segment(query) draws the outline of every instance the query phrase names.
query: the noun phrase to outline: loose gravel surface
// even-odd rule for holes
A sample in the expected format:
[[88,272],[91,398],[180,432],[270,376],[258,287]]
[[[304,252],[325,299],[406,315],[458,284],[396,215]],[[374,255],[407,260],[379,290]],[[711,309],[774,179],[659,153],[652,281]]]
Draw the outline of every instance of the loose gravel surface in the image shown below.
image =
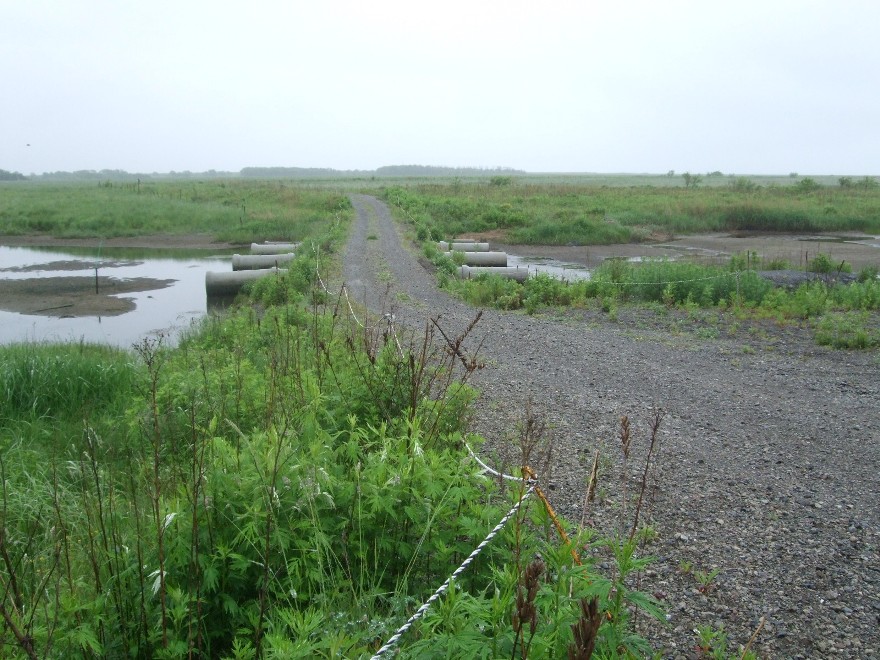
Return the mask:
[[[647,450],[649,416],[655,407],[666,412],[659,433],[658,473],[649,515],[658,537],[645,550],[658,559],[641,579],[641,588],[664,601],[668,622],[665,626],[640,620],[641,629],[665,658],[697,658],[697,626],[723,627],[735,658],[765,620],[751,647],[761,658],[876,657],[880,652],[880,513],[880,352],[840,352],[817,346],[806,329],[715,320],[682,327],[680,318],[623,309],[615,320],[597,310],[533,315],[486,310],[467,342],[487,362],[475,381],[482,393],[472,428],[488,439],[482,450],[486,459],[516,464],[518,450],[509,440],[530,398],[545,422],[553,449],[550,467],[542,472],[542,482],[557,509],[573,522],[581,521],[586,481],[595,450],[601,450],[599,496],[586,513],[586,520],[608,533],[620,523],[623,485],[618,434],[620,416],[628,415],[634,427],[627,493],[636,493]],[[370,196],[352,195],[357,217],[345,254],[343,276],[352,295],[376,312],[393,311],[398,325],[418,329],[434,316],[449,335],[462,332],[478,311],[444,293],[392,219],[386,206]],[[717,569],[718,573],[705,588],[699,579]]]

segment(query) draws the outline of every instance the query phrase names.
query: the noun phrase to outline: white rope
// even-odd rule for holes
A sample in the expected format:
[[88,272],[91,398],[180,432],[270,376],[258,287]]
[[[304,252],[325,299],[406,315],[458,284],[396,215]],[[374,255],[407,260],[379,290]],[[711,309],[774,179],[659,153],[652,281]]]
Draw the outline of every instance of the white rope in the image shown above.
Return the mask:
[[678,280],[668,281],[625,282],[618,282],[602,280],[591,280],[597,284],[607,284],[623,286],[656,285],[664,285],[671,284],[688,283],[720,279],[728,277],[734,277],[738,279],[741,274],[745,272],[753,272],[751,271],[737,271],[698,278]]
[[363,329],[365,328],[364,323],[360,321],[355,312],[349,296],[347,287],[343,283],[342,289],[341,289],[344,296],[351,315],[355,321],[358,326]]
[[485,471],[497,477],[507,480],[520,482],[524,481],[524,478],[505,474],[495,470],[482,461],[473,451],[466,440],[464,444],[471,456],[481,467]]
[[[345,298],[350,314],[358,326],[365,329],[364,325],[360,320],[355,312],[349,296],[348,289],[344,283],[341,288],[341,292]],[[319,254],[317,250],[315,250],[316,258],[316,262],[315,273],[319,283],[326,294],[330,295],[330,291],[321,277],[319,269]]]
[[487,536],[472,552],[456,570],[397,631],[372,657],[375,660],[394,648],[403,635],[424,615],[432,604],[443,595],[454,579],[458,577],[486,546],[501,530],[508,521],[514,516],[528,496],[533,492],[537,485],[536,481],[528,481],[529,486],[517,502],[491,531]]
[[388,323],[389,331],[393,337],[395,341],[398,351],[399,357],[403,358],[404,354],[399,340],[397,334],[396,329],[394,323],[395,318],[393,313],[389,312],[384,315],[384,317]]

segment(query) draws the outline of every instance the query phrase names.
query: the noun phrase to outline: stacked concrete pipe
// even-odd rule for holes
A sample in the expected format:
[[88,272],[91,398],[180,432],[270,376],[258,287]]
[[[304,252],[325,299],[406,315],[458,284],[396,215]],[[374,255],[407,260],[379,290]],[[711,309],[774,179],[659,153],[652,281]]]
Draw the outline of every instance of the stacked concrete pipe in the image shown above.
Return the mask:
[[468,251],[461,252],[455,251],[449,251],[444,254],[455,259],[463,259],[465,265],[472,266],[503,267],[507,267],[507,253],[503,252],[491,251],[486,252]]
[[256,270],[244,270],[232,272],[207,272],[205,282],[207,297],[229,297],[237,295],[246,284],[268,276],[284,274],[287,270],[276,268],[268,268]]
[[482,274],[496,275],[503,278],[521,282],[525,282],[529,276],[529,272],[528,268],[510,267],[494,267],[472,266],[464,265],[458,268],[458,276],[463,279],[469,279]]
[[459,241],[454,241],[450,242],[446,241],[439,241],[438,246],[441,251],[460,251],[483,252],[489,252],[489,243],[485,242]]
[[244,255],[234,254],[232,257],[232,270],[236,271],[265,269],[282,266],[292,261],[295,257],[295,253],[289,252],[288,253],[270,254],[258,254]]
[[292,243],[288,242],[282,243],[251,243],[251,253],[254,255],[270,255],[285,254],[293,252],[300,246],[300,243]]

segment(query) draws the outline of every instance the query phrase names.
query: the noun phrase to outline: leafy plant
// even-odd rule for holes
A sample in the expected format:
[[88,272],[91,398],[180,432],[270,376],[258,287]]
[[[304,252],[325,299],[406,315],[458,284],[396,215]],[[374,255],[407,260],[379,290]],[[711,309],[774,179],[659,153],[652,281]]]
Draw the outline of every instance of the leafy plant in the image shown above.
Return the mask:
[[715,579],[720,573],[720,568],[716,568],[709,571],[694,570],[693,574],[700,586],[698,588],[701,593],[706,594],[713,590],[715,585]]
[[833,312],[822,316],[815,324],[816,340],[819,344],[839,349],[866,349],[880,345],[880,330],[870,327],[868,312]]
[[844,261],[838,263],[833,261],[830,256],[824,253],[818,253],[808,264],[808,270],[812,272],[827,274],[832,273],[851,272],[851,266]]

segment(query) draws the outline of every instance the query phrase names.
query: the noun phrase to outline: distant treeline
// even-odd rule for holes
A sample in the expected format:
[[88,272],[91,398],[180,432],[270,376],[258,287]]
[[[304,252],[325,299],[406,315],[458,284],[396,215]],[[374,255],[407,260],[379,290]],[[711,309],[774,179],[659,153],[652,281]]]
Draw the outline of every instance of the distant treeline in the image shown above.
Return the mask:
[[329,168],[283,167],[245,167],[238,172],[210,170],[204,172],[176,171],[165,173],[132,173],[118,169],[86,170],[46,172],[38,175],[34,174],[27,176],[17,172],[0,171],[0,181],[28,180],[33,181],[122,181],[180,179],[254,178],[261,179],[288,178],[343,178],[366,177],[414,177],[451,176],[466,177],[483,176],[497,174],[526,174],[526,171],[503,167],[488,168],[411,165],[391,165],[377,168],[373,170],[340,170]]
[[0,181],[9,181],[26,180],[26,177],[22,174],[18,172],[11,172],[4,170],[0,169]]
[[270,178],[326,178],[339,177],[370,176],[373,171],[349,170],[338,170],[330,168],[277,167],[246,167],[240,170],[240,176],[244,177],[265,179]]
[[299,178],[314,177],[325,178],[342,177],[346,178],[355,177],[384,176],[405,177],[452,176],[483,176],[494,173],[519,174],[526,174],[525,171],[504,167],[490,168],[456,167],[413,165],[391,165],[377,168],[373,170],[338,170],[330,168],[270,167],[251,167],[243,168],[240,173],[242,177],[265,178]]
[[402,176],[484,176],[488,174],[526,174],[525,171],[506,167],[484,168],[462,167],[426,166],[418,165],[394,165],[380,167],[375,170],[376,175],[401,177]]
[[143,181],[177,179],[188,179],[195,178],[202,179],[219,178],[226,179],[241,176],[236,172],[210,170],[205,172],[193,172],[189,171],[161,173],[132,173],[118,169],[104,169],[100,170],[84,170],[47,172],[37,175],[32,175],[22,178],[31,181],[112,181],[116,182],[123,181],[133,182],[139,180]]

